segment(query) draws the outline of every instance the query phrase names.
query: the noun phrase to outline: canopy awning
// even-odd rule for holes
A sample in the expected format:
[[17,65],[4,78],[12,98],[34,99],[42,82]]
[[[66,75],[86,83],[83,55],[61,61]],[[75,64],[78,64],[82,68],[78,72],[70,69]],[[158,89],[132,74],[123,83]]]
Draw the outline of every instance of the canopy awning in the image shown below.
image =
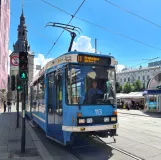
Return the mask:
[[156,95],[161,94],[161,89],[156,89],[158,90],[145,90],[143,93],[143,95]]
[[116,94],[117,99],[118,98],[122,98],[123,100],[123,98],[128,99],[139,99],[144,98],[143,93],[141,92],[131,92],[128,94]]

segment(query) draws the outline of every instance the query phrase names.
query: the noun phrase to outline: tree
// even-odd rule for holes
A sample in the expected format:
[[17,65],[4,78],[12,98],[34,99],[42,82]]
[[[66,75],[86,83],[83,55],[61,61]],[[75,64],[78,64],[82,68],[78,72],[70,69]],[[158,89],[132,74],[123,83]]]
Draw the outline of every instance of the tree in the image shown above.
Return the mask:
[[134,84],[135,91],[141,91],[142,87],[141,82],[140,80],[136,80]]
[[124,93],[128,93],[131,92],[132,88],[131,84],[128,82],[126,83],[125,83],[123,87],[123,91]]
[[116,82],[116,93],[120,93],[122,90],[122,86],[118,83],[120,82]]

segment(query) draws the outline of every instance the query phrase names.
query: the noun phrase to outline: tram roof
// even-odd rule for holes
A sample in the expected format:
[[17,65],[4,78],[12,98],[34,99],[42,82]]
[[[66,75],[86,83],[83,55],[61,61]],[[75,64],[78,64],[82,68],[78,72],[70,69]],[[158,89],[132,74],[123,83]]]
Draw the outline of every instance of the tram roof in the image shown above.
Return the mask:
[[81,54],[82,55],[92,56],[103,57],[110,58],[114,61],[112,61],[114,66],[116,63],[116,62],[113,56],[102,54],[93,53],[85,52],[72,51],[70,52],[65,53],[54,59],[53,59],[46,64],[33,79],[32,83],[31,81],[31,86],[33,82],[34,84],[35,80],[36,80],[43,75],[44,72],[48,69],[54,66],[56,66],[64,63],[68,63],[77,62],[78,64],[77,57],[77,56]]

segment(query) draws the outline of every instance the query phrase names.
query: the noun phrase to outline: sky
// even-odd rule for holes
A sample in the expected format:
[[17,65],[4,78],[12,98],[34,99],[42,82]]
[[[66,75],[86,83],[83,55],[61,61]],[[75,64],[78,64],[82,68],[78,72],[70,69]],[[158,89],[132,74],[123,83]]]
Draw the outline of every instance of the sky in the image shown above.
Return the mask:
[[[125,67],[131,67],[135,68],[141,65],[147,66],[148,60],[159,57],[157,60],[161,60],[161,28],[133,15],[126,12],[109,3],[104,0],[86,0],[85,2],[76,15],[78,17],[96,24],[103,27],[100,28],[75,18],[74,17],[70,24],[81,28],[82,32],[76,37],[72,48],[80,51],[95,52],[95,37],[97,40],[97,52],[103,54],[112,54],[118,62],[118,66],[119,70]],[[71,18],[71,16],[45,3],[41,0],[24,0],[24,14],[26,18],[26,23],[28,31],[28,40],[32,50],[35,54],[35,64],[43,65],[50,60],[57,57],[66,52],[67,52],[71,38],[69,33],[65,31],[59,40],[48,55],[46,58],[46,56],[53,44],[59,36],[62,31],[61,28],[45,27],[48,22],[57,22],[67,24]],[[108,0],[111,2],[148,20],[156,24],[161,26],[161,17],[160,19],[161,12],[160,8],[161,4],[161,0],[141,0],[130,1],[128,0]],[[17,39],[17,29],[20,22],[19,16],[20,17],[22,10],[22,0],[11,0],[10,33],[9,47],[10,53],[13,49],[13,43],[15,43]],[[82,2],[84,0],[44,0],[72,14],[74,14]],[[138,41],[140,41],[140,43],[130,39],[124,37],[129,37]],[[147,44],[154,47],[154,48],[144,45]]]

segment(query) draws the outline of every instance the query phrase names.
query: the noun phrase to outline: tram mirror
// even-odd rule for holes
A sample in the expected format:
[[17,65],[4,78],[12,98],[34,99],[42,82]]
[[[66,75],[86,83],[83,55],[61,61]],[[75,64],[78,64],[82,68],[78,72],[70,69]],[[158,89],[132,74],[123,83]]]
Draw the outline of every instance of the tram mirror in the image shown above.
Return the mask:
[[95,79],[96,75],[96,73],[94,72],[90,72],[86,75],[89,77],[93,79]]

